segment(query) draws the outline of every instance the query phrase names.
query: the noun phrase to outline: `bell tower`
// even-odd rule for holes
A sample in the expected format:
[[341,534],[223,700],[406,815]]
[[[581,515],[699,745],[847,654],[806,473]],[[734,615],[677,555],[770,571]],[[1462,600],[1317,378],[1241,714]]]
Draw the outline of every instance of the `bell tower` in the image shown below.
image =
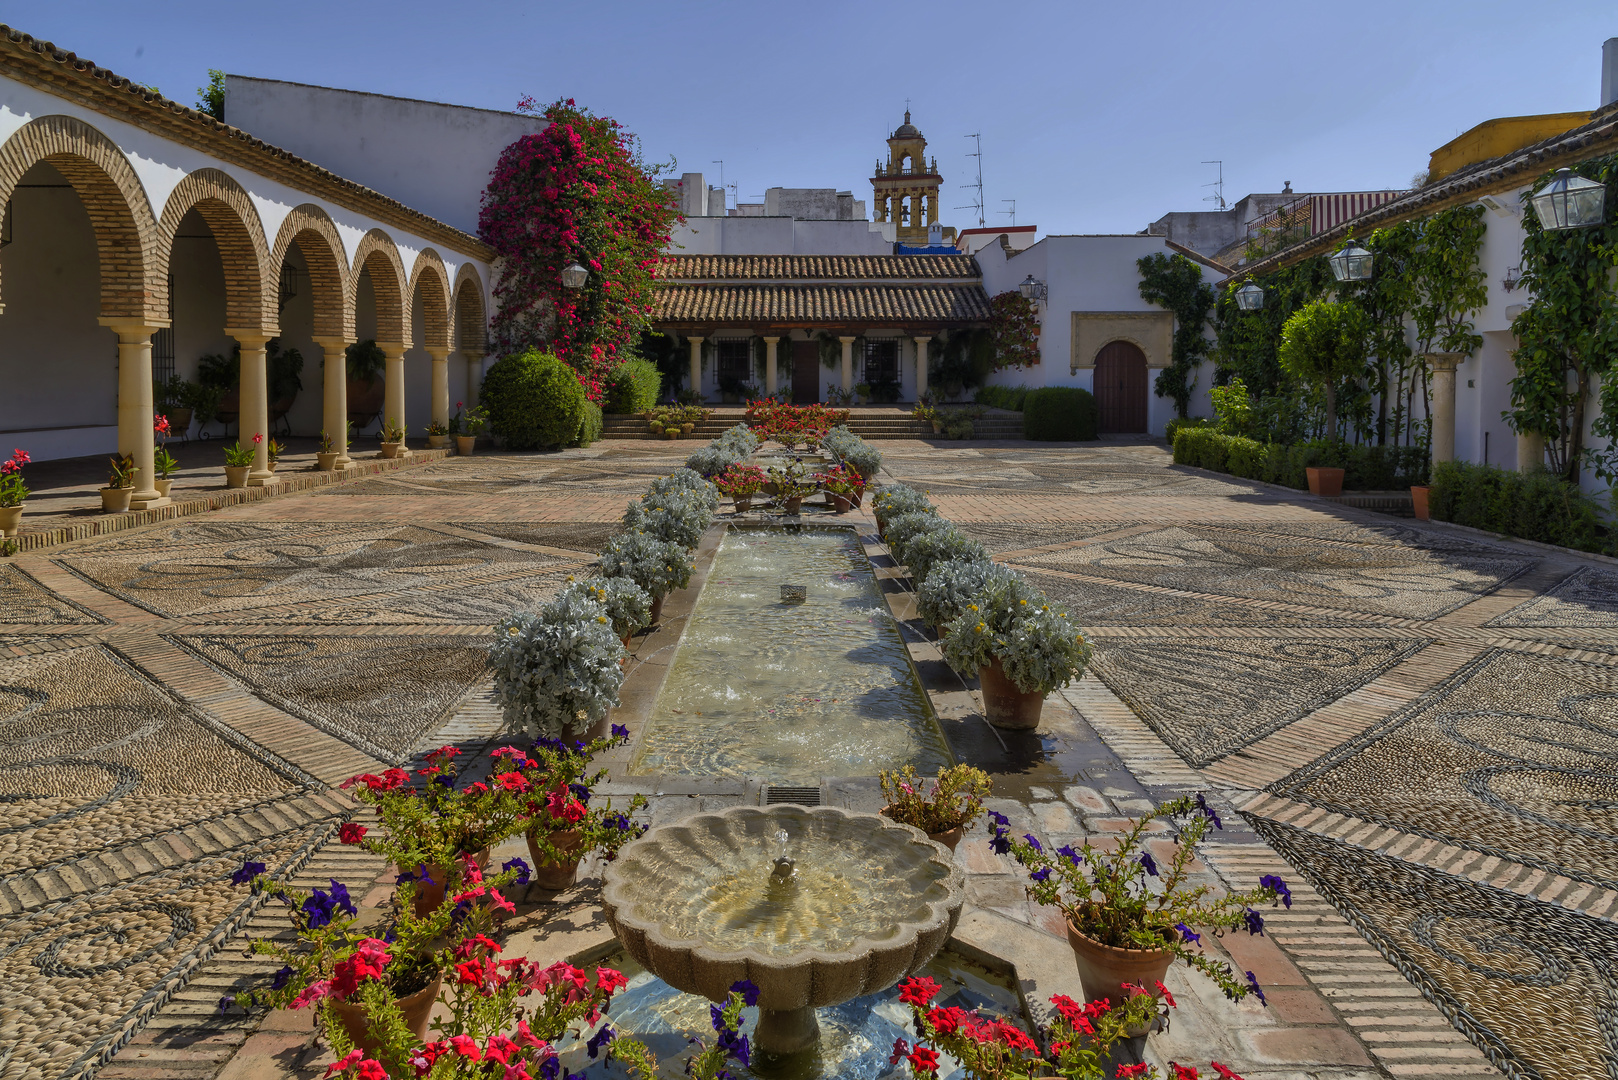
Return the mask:
[[[938,224],[941,181],[935,157],[930,164],[925,158],[926,140],[911,121],[911,114],[907,108],[903,122],[888,139],[889,157],[886,163],[878,161],[872,180],[875,204],[875,222],[895,222],[898,242],[918,246],[928,245],[929,226]],[[954,230],[947,228],[946,232],[952,239]]]

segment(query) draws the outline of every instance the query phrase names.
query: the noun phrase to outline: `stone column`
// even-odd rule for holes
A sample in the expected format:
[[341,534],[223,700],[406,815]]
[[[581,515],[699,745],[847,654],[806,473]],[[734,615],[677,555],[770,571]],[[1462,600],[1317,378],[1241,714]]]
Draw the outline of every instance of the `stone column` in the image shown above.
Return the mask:
[[142,322],[102,318],[100,324],[114,330],[118,339],[118,449],[120,454],[131,457],[137,470],[130,505],[131,509],[145,509],[168,504],[171,500],[160,495],[155,487],[155,419],[152,378],[151,335],[160,327]]
[[427,347],[427,351],[432,359],[431,396],[431,418],[435,423],[447,426],[449,418],[448,358],[450,350],[444,347]]
[[704,338],[698,336],[688,338],[689,350],[689,364],[691,388],[697,393],[701,394],[701,348]]
[[1454,460],[1455,447],[1456,370],[1459,363],[1465,358],[1465,354],[1453,352],[1428,353],[1426,357],[1432,369],[1432,418],[1430,444],[1431,461],[1433,465]]
[[384,426],[392,423],[407,432],[405,409],[404,363],[403,356],[407,347],[401,343],[388,343],[378,342],[378,347],[383,351],[385,358],[385,385],[383,419]]
[[[274,476],[269,467],[269,431],[267,372],[265,345],[272,335],[250,330],[235,330],[226,328],[225,333],[237,340],[240,345],[240,357],[238,442],[255,445],[254,461],[247,479],[247,486],[263,486],[273,482]],[[251,443],[255,435],[262,436],[256,444]]]
[[853,365],[852,346],[855,338],[851,336],[844,336],[839,338],[842,346],[841,361],[841,386],[844,391],[851,391],[853,384]]
[[323,431],[331,438],[333,451],[339,454],[334,463],[337,470],[344,470],[353,463],[348,453],[346,349],[349,343],[342,338],[315,338],[314,343],[322,348],[324,359]]
[[481,382],[482,373],[481,368],[484,353],[463,348],[461,350],[466,362],[466,388],[464,400],[464,408],[469,411],[476,405]]
[[931,336],[918,336],[914,337],[917,352],[916,359],[916,392],[918,401],[928,389],[929,363],[928,352]]
[[1544,467],[1546,440],[1544,434],[1533,432],[1517,432],[1517,463],[1518,471],[1524,473],[1542,471]]
[[782,339],[778,337],[765,337],[766,347],[766,393],[772,395],[776,393],[778,386],[778,345]]

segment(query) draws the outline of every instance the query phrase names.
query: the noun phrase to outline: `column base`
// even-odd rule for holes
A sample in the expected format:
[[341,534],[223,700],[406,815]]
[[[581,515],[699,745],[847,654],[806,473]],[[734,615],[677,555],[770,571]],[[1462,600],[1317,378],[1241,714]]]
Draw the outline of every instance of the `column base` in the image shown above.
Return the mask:
[[130,510],[140,510],[151,509],[169,505],[173,500],[168,496],[161,495],[153,491],[149,493],[138,492],[131,495],[129,506]]
[[247,479],[246,483],[248,487],[258,487],[267,486],[275,483],[276,478],[274,473],[266,471],[262,473],[250,473]]

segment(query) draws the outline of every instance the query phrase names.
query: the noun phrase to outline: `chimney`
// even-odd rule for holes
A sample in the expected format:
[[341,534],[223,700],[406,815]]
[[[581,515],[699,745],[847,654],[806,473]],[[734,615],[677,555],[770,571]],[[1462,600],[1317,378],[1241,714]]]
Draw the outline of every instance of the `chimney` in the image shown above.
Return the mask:
[[1601,108],[1618,102],[1618,36],[1605,40],[1603,47],[1603,54],[1601,88]]

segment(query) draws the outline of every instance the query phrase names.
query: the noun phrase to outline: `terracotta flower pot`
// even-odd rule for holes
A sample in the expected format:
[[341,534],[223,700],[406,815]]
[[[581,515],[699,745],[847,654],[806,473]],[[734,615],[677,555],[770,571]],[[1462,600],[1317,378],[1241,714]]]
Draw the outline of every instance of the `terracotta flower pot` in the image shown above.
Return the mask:
[[798,515],[801,511],[802,497],[793,497],[785,500],[784,505],[785,513],[789,515]]
[[[559,863],[546,860],[537,847],[535,840],[535,831],[530,830],[526,837],[533,866],[532,882],[543,889],[558,891],[569,887],[573,882],[580,860],[579,856]],[[565,852],[577,849],[582,842],[582,834],[577,830],[563,830],[550,833],[549,839],[554,846]]]
[[1427,486],[1417,486],[1413,485],[1410,489],[1412,498],[1412,503],[1415,517],[1420,520],[1430,520],[1429,493],[1431,489]]
[[[944,832],[926,832],[928,839],[944,845],[953,852],[964,835],[964,825],[959,825],[952,829]],[[893,808],[889,805],[883,807],[879,812],[884,816],[894,818],[890,811]]]
[[173,481],[171,478],[159,478],[154,481],[154,487],[160,497],[169,498]]
[[458,456],[472,456],[475,446],[477,436],[455,436],[456,450]]
[[0,536],[7,537],[13,537],[19,532],[20,522],[23,511],[23,505],[8,507],[0,507]]
[[193,409],[188,407],[176,407],[165,410],[164,414],[170,423],[170,431],[173,436],[184,438],[189,430],[193,416]]
[[680,430],[672,427],[665,429],[664,434],[665,440],[670,441],[678,439],[680,435]]
[[[405,1024],[418,1038],[425,1041],[431,1012],[441,986],[441,976],[435,975],[426,987],[397,1001]],[[353,1044],[366,1052],[366,1057],[375,1057],[380,1045],[369,1035],[364,1006],[356,1002],[345,1002],[332,999],[331,1005]]]
[[1006,676],[1000,662],[996,660],[992,665],[980,668],[980,687],[984,700],[985,714],[990,724],[1004,729],[1031,730],[1038,727],[1044,695],[1038,692],[1023,692]]
[[320,452],[316,454],[317,462],[316,467],[318,471],[335,471],[337,462],[340,456],[337,452]]
[[429,434],[427,437],[427,449],[443,449],[447,448],[449,436],[447,434],[437,435]]
[[399,457],[405,444],[402,442],[383,442],[381,445],[381,456],[386,459],[391,459]]
[[854,504],[848,496],[836,493],[830,493],[831,499],[835,514],[844,514],[853,509]]
[[650,625],[657,625],[660,621],[665,597],[662,595],[657,595],[652,600],[650,608]]
[[691,434],[694,430],[696,426],[694,422],[687,422],[680,425],[680,428],[683,434]]
[[[1105,998],[1116,1008],[1127,996],[1121,984],[1129,983],[1150,988],[1165,976],[1174,959],[1174,953],[1168,949],[1154,950],[1119,948],[1105,945],[1080,932],[1069,919],[1066,924],[1068,942],[1073,950],[1082,989],[1086,1002]],[[1144,1034],[1149,1028],[1141,1031],[1130,1031],[1131,1035]]]
[[[444,902],[447,892],[448,873],[446,868],[441,866],[432,866],[427,868],[428,873],[432,880],[432,884],[418,884],[412,899],[414,912],[417,918],[423,918],[439,907]],[[486,847],[474,854],[473,858],[480,870],[486,870],[489,862],[490,849]]]
[[122,513],[128,511],[133,489],[128,487],[104,487],[99,489],[102,501],[102,513]]
[[737,513],[742,513],[750,510],[753,499],[753,495],[745,495],[733,497],[734,508]]
[[278,465],[278,461],[273,460],[268,463],[268,471],[273,474],[276,470]]
[[1325,497],[1338,497],[1341,493],[1345,470],[1341,468],[1323,467],[1306,467],[1309,489],[1312,494]]
[[226,488],[245,488],[251,466],[227,466],[223,467],[226,475]]

